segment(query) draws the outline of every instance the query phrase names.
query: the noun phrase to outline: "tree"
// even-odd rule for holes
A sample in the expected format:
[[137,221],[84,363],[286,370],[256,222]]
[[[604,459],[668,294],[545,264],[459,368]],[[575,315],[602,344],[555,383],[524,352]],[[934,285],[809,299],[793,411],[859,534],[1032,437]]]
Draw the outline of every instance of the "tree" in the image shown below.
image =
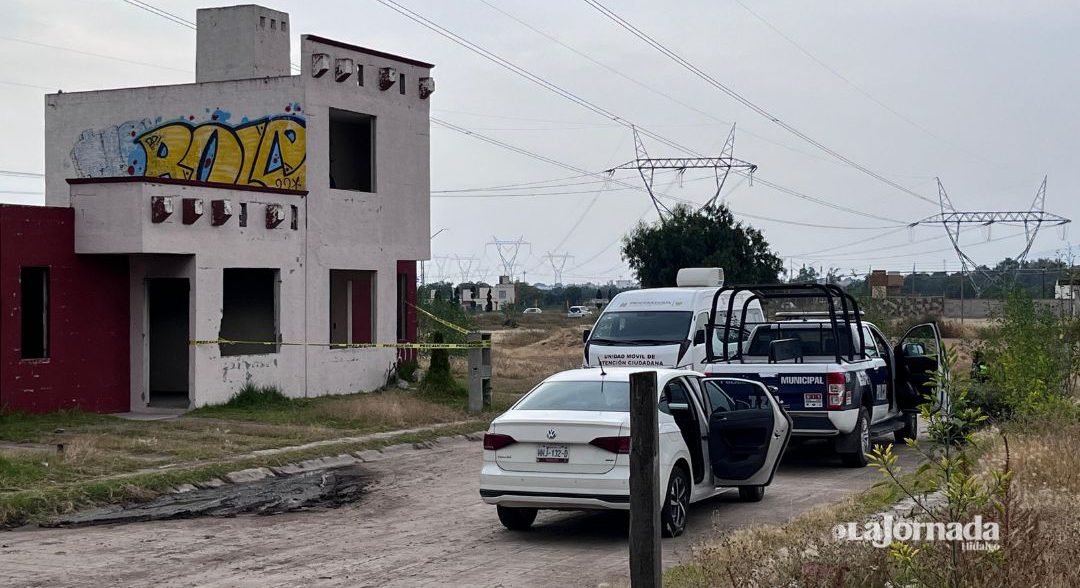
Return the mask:
[[678,269],[688,267],[723,267],[729,281],[740,283],[775,283],[784,266],[782,260],[771,251],[762,233],[751,226],[736,221],[728,208],[721,204],[714,204],[695,211],[684,205],[676,206],[662,222],[652,223],[640,222],[622,241],[622,255],[638,278],[642,287],[675,286]]

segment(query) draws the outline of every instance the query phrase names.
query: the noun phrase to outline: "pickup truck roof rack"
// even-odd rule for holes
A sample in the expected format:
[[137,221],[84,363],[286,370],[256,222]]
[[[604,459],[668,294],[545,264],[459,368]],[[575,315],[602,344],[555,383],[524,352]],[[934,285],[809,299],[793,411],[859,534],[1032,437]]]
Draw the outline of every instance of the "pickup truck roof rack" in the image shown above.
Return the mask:
[[[756,300],[796,299],[817,299],[826,301],[828,310],[821,314],[829,319],[829,325],[834,343],[834,352],[837,363],[841,363],[846,355],[848,361],[855,361],[857,355],[862,359],[866,359],[864,338],[861,316],[857,301],[840,287],[832,284],[802,283],[785,284],[736,285],[719,288],[714,294],[707,329],[710,335],[706,337],[706,362],[737,359],[742,361],[743,350],[741,345],[737,346],[734,356],[730,354],[727,343],[732,332],[736,300],[741,298],[742,306],[736,326],[745,326],[750,304]],[[712,335],[721,327],[723,331],[721,356],[714,347]],[[720,300],[727,293],[725,318],[722,325],[717,323]],[[841,343],[841,332],[851,343],[844,354]],[[858,346],[854,345],[852,325],[857,326]],[[747,292],[750,296],[739,296]],[[808,316],[805,312],[799,316]]]

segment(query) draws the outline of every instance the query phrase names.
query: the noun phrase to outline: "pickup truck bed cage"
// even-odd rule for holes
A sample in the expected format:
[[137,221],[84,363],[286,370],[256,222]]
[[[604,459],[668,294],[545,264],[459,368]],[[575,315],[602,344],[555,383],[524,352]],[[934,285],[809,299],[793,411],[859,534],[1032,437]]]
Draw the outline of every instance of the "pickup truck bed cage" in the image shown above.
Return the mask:
[[[837,363],[859,359],[866,359],[864,335],[857,300],[837,285],[810,283],[788,284],[738,285],[721,287],[714,294],[707,327],[706,346],[706,362],[737,360],[742,361],[744,353],[743,345],[737,345],[734,354],[730,353],[729,344],[720,345],[720,351],[714,348],[715,333],[722,328],[720,341],[728,342],[731,334],[746,325],[748,306],[755,300],[765,301],[783,299],[817,299],[826,301],[827,311],[822,315],[829,320],[821,323],[820,329],[829,329],[832,338],[834,355]],[[802,354],[796,355],[787,349],[790,340],[782,340],[779,353],[771,348],[769,352],[770,362],[775,362],[781,358],[802,360]],[[752,295],[744,298],[735,322],[735,302],[741,292],[748,292]],[[725,314],[720,314],[721,298],[727,293]],[[781,330],[784,323],[773,322],[764,324],[776,325]],[[724,323],[717,323],[717,316],[725,316]],[[854,340],[854,333],[858,333],[858,345]],[[821,349],[827,348],[823,341]],[[845,338],[848,345],[842,345]]]

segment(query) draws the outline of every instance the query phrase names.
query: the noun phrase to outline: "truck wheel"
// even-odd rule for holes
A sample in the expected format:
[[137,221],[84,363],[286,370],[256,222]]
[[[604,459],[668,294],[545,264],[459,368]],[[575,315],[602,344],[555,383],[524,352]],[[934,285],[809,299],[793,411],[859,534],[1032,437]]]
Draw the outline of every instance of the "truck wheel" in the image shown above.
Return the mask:
[[859,413],[856,428],[851,434],[857,437],[857,452],[841,454],[842,461],[845,466],[858,468],[865,467],[868,463],[868,459],[866,455],[871,449],[870,437],[869,418],[866,409],[862,408]]
[[535,508],[497,506],[497,513],[501,522],[507,529],[514,530],[527,530],[533,523],[537,515],[537,509]]
[[916,439],[918,432],[918,413],[912,412],[905,412],[903,417],[904,419],[904,428],[894,432],[894,437],[897,444],[905,444],[905,439]]
[[745,502],[758,502],[762,500],[765,492],[765,486],[745,486],[739,487],[739,493],[740,501]]

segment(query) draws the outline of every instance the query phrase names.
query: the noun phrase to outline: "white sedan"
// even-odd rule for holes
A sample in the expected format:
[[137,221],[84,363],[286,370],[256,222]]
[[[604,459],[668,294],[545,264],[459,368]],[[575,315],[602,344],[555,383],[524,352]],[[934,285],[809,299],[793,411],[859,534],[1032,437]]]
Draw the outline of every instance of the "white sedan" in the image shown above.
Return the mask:
[[[514,531],[531,527],[539,509],[577,510],[596,509],[629,509],[629,456],[630,442],[629,375],[641,368],[586,368],[561,372],[545,379],[493,422],[484,437],[484,452],[479,491],[484,502],[496,505],[500,522]],[[665,536],[678,536],[685,528],[689,504],[718,494],[726,487],[737,487],[744,502],[761,500],[790,436],[791,421],[762,383],[733,378],[713,378],[688,370],[657,369],[659,449],[661,479],[662,527]]]

